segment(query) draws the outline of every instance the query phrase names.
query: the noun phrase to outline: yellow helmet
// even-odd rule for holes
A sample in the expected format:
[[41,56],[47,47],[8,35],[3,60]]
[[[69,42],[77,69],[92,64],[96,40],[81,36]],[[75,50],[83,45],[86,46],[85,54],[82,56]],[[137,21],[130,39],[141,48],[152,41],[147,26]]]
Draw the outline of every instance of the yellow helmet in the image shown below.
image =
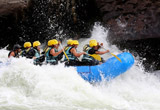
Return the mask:
[[53,39],[54,43],[53,45],[57,45],[58,43],[59,42],[55,39]]
[[50,40],[48,42],[48,46],[50,46],[58,44],[58,41],[55,39]]
[[31,42],[25,42],[24,44],[24,48],[27,48],[32,46]]
[[69,39],[68,41],[67,39],[67,44],[70,45],[72,45],[72,41],[74,40]]
[[49,40],[48,42],[48,46],[51,46],[51,41],[53,40]]
[[42,44],[38,41],[34,41],[36,42],[33,42],[33,47],[36,47],[41,45]]
[[92,47],[97,46],[97,41],[94,39],[89,41],[89,46]]
[[79,45],[79,44],[78,40],[72,40],[72,43],[70,44],[75,45]]

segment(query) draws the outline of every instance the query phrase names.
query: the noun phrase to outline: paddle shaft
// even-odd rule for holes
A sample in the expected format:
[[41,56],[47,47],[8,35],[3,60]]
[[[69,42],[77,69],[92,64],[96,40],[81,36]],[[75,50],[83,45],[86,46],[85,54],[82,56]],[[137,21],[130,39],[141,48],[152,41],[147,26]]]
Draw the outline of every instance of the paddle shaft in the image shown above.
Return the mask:
[[[114,54],[110,52],[108,52],[118,60],[121,62],[122,62],[120,58]],[[101,46],[101,48],[103,48],[104,50],[108,50],[106,49],[105,48]]]
[[62,46],[60,42],[60,46],[63,51],[63,52],[69,62],[69,59],[67,55]]

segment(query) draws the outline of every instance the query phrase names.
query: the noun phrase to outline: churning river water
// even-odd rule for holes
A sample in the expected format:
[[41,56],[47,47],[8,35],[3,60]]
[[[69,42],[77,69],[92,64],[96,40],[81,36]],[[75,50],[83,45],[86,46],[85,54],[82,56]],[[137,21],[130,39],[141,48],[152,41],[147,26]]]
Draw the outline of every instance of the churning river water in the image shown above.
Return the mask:
[[[32,65],[32,61],[24,58],[15,59],[13,58],[8,62],[12,63],[7,66],[3,65],[0,68],[0,110],[160,110],[160,79],[156,75],[144,72],[143,68],[140,64],[138,60],[135,60],[135,64],[130,70],[112,80],[107,82],[103,81],[98,84],[91,84],[83,80],[77,73],[74,67],[65,68],[63,63],[56,66],[47,65],[39,66]],[[107,30],[101,26],[96,23],[92,30],[91,38],[97,39],[99,42],[103,42],[105,48],[116,54],[121,53],[116,46],[112,45],[107,42]],[[8,60],[7,56],[9,51],[5,49],[0,49],[0,61],[7,62]],[[88,43],[89,39],[80,39],[79,51],[83,51],[82,50],[84,44]],[[111,57],[111,55],[108,54],[104,55],[104,59]]]

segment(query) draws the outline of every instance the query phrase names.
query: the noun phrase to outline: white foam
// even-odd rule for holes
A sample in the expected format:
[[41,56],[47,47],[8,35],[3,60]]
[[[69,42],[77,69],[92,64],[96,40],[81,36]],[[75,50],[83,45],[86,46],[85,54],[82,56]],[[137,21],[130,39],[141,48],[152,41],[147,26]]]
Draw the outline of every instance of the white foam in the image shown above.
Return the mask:
[[[36,66],[32,64],[32,60],[26,60],[25,58],[15,59],[13,58],[10,65],[1,67],[0,70],[0,110],[8,109],[17,110],[159,110],[160,108],[159,101],[160,103],[160,93],[159,95],[160,87],[160,83],[159,78],[151,74],[144,72],[141,66],[136,66],[138,61],[136,63],[130,70],[114,79],[109,82],[103,82],[100,84],[92,85],[82,79],[77,73],[75,67],[66,68],[61,64],[56,66],[46,65],[40,66]],[[107,29],[96,23],[92,31],[92,38],[96,39],[100,42],[103,42],[105,47],[111,51],[116,54],[121,53],[116,46],[110,44],[106,41],[107,37]],[[7,61],[8,50],[1,49],[0,52],[0,61],[2,60],[3,62]],[[89,39],[80,39],[80,49],[82,49],[84,44],[88,43]],[[105,58],[111,57],[110,55],[106,55]]]

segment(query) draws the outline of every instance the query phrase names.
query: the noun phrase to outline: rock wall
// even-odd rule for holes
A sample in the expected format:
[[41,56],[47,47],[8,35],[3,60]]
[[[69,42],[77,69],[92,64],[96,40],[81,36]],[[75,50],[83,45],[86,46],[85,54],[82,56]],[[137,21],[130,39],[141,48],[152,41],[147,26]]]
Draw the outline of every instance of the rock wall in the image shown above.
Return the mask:
[[109,33],[108,38],[110,42],[115,44],[122,50],[127,49],[136,56],[138,55],[143,63],[146,70],[149,71],[159,70],[160,68],[160,61],[159,63],[160,57],[160,44],[159,46],[160,40],[160,1],[158,0],[95,0],[96,3],[102,17],[102,21],[105,27],[109,28]]
[[130,51],[135,57],[137,60],[142,62],[143,66],[144,66],[146,71],[149,71],[160,70],[160,47],[159,42],[160,44],[160,39],[155,38],[151,38],[149,39],[138,40],[130,41],[132,40],[128,41],[130,40],[124,42],[120,42],[116,45],[123,51],[124,49],[126,52],[126,49]]
[[28,2],[29,4],[28,0],[0,0],[0,35],[1,33],[0,42],[0,47],[3,47],[9,44],[9,43],[13,44],[11,43],[16,43],[20,40],[18,39],[22,36],[21,35],[16,33],[21,33],[21,22],[26,19],[25,17],[27,16],[25,16],[28,6]]
[[[41,38],[44,39],[49,36],[55,35],[63,30],[63,33],[68,33],[68,36],[75,36],[75,32],[77,32],[76,35],[79,34],[79,38],[88,35],[86,34],[90,27],[89,25],[101,17],[104,25],[110,29],[109,33],[109,37],[110,41],[116,42],[120,42],[124,40],[134,40],[152,38],[160,38],[160,1],[156,0],[77,0],[79,1],[73,0],[65,0],[67,1],[59,0],[0,0],[0,33],[2,34],[0,40],[1,40],[6,37],[16,38],[22,38],[18,40],[24,40],[22,39],[28,40],[32,38],[35,39]],[[20,34],[16,35],[19,31]]]
[[110,41],[119,42],[123,40],[134,40],[152,38],[160,38],[160,1],[158,0],[95,0],[95,1],[97,4],[97,6],[101,13],[103,21],[106,27],[108,27],[110,30],[109,35]]
[[98,12],[96,12],[97,9],[94,1],[92,0],[65,0],[67,1],[61,0],[0,0],[0,34],[1,32],[0,43],[1,41],[0,47],[3,47],[9,44],[11,45],[8,47],[12,47],[13,44],[18,43],[22,44],[26,41],[30,41],[32,42],[35,40],[39,40],[43,42],[47,41],[49,39],[54,38],[58,38],[62,39],[65,37],[74,37],[76,38],[89,36],[89,34],[91,27],[94,23],[96,21]]
[[15,14],[16,17],[20,12],[24,12],[22,11],[27,8],[28,2],[28,0],[0,0],[0,16],[5,16],[6,14],[6,16],[11,14]]

